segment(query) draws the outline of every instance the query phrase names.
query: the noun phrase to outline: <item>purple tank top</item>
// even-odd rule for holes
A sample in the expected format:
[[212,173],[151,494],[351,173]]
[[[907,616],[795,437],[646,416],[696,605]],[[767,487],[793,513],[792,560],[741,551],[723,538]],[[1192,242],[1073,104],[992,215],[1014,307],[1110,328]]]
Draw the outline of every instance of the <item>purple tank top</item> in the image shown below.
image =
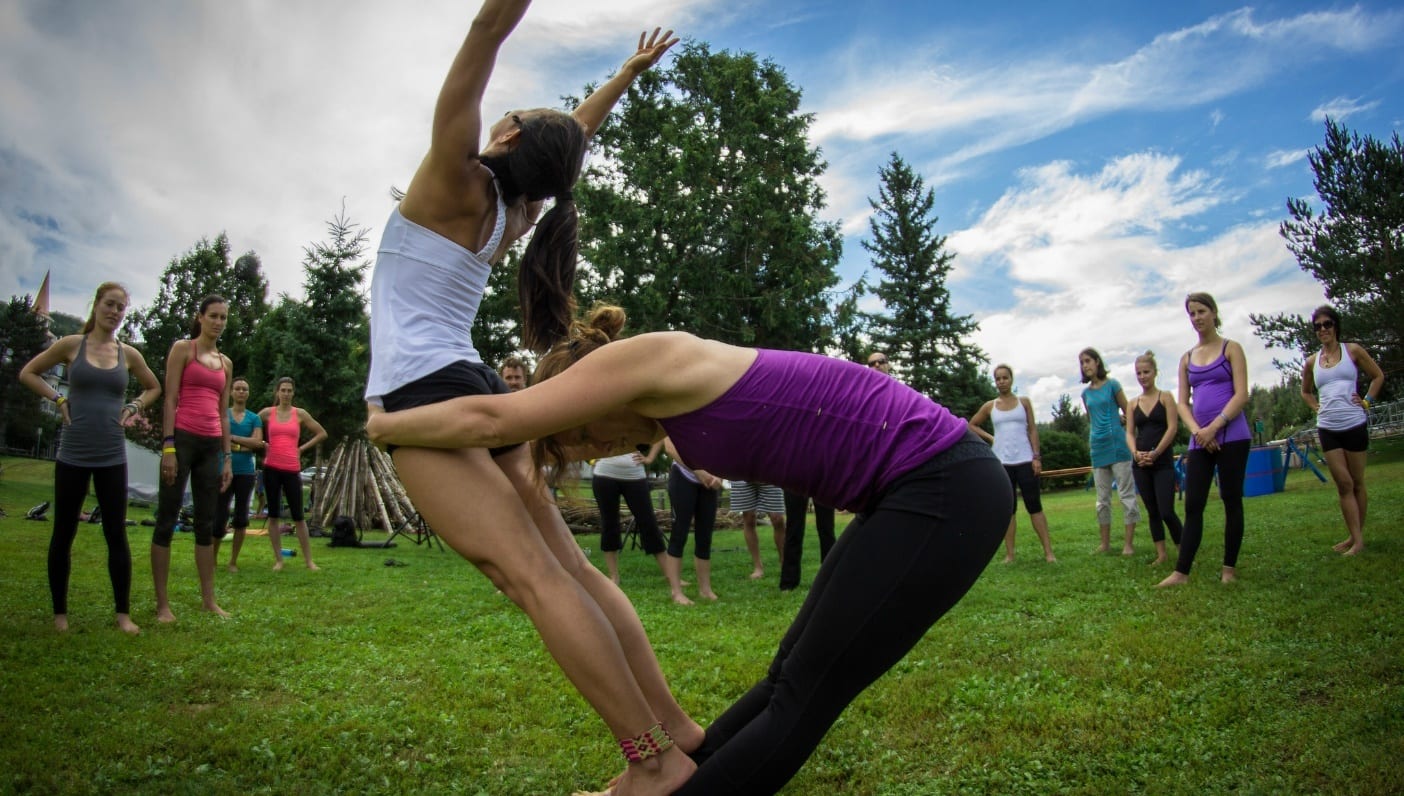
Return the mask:
[[[1231,363],[1226,358],[1227,340],[1219,357],[1207,365],[1195,365],[1192,360],[1187,362],[1188,378],[1191,389],[1193,414],[1197,425],[1202,427],[1212,422],[1232,398],[1234,389]],[[1245,414],[1240,411],[1218,435],[1218,441],[1221,445],[1225,443],[1251,439],[1252,435]],[[1191,450],[1200,447],[1192,435],[1190,442]]]
[[691,412],[659,421],[689,466],[732,479],[771,483],[812,498],[817,502],[856,512],[864,507],[894,481],[960,441],[968,429],[966,422],[902,383],[875,369],[815,354],[759,349],[757,358],[744,375],[715,402]]

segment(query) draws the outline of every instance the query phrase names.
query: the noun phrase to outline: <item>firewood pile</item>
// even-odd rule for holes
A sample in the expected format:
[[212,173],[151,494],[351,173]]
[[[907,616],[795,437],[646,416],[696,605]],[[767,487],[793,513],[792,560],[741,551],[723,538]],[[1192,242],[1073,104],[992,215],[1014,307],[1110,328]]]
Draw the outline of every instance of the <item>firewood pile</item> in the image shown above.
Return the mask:
[[309,521],[328,528],[337,516],[350,516],[358,529],[379,528],[387,532],[402,527],[418,514],[399,481],[389,456],[363,438],[345,440],[335,450],[325,471],[319,474],[313,484],[313,502],[308,514]]

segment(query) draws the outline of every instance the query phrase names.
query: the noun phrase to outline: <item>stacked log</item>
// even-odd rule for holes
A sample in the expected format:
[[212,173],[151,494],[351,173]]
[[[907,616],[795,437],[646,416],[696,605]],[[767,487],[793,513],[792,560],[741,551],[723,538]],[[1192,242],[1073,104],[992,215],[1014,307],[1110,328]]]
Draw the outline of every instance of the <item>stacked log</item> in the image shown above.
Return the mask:
[[418,514],[399,481],[389,456],[362,438],[343,441],[334,452],[326,471],[318,475],[313,484],[313,501],[308,520],[328,528],[337,516],[350,516],[358,529],[378,528],[389,532],[410,522]]

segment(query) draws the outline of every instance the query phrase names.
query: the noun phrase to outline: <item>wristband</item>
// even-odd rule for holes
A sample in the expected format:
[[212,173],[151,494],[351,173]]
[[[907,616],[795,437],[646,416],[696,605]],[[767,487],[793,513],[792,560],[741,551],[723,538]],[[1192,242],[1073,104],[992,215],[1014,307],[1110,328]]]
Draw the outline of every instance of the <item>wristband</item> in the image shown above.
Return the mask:
[[1033,455],[1033,459],[1036,460],[1041,460],[1041,454],[1037,452],[1036,451]]
[[163,438],[163,444],[167,446],[173,446],[175,441],[175,437],[173,435],[169,435]]
[[1372,401],[1368,395],[1365,396],[1361,398],[1361,402],[1362,406],[1367,410],[1371,409]]
[[132,410],[134,414],[140,414],[143,408],[141,404],[137,401],[133,401],[126,404],[125,408],[133,409]]
[[61,406],[68,401],[67,397],[59,393],[53,400],[56,407]]
[[176,455],[176,448],[172,447],[162,447],[162,455]]

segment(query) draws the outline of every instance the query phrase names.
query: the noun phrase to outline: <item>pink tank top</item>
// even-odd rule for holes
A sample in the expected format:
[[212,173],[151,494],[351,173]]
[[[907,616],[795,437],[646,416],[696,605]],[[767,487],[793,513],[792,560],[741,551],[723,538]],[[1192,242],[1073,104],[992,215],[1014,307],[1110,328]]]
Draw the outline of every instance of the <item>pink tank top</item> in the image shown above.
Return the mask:
[[191,339],[191,354],[181,374],[180,392],[175,415],[175,428],[203,437],[217,437],[222,435],[220,404],[225,384],[226,375],[223,367],[213,370],[199,362],[195,345],[196,341]]
[[267,450],[264,462],[264,467],[289,472],[297,472],[301,470],[299,449],[300,421],[297,410],[293,408],[289,419],[284,422],[278,420],[278,407],[272,407],[267,424]]

